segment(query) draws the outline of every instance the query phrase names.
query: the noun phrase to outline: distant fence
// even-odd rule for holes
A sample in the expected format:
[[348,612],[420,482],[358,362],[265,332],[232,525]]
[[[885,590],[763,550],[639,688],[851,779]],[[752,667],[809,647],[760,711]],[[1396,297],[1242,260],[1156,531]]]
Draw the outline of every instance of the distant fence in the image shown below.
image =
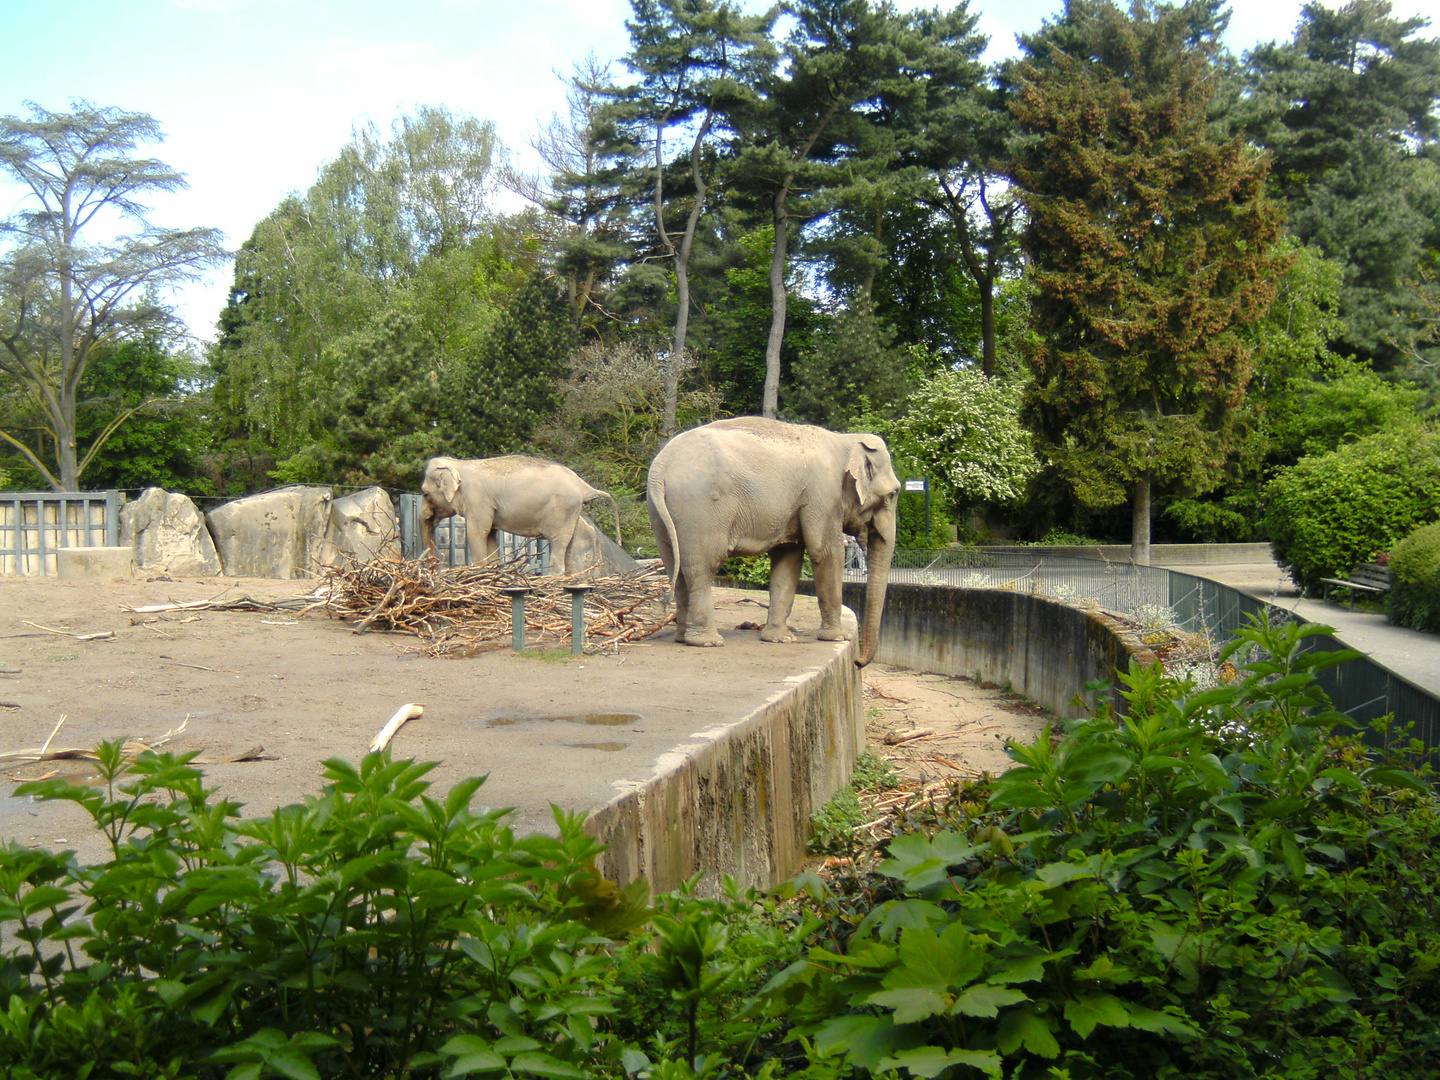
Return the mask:
[[[1169,621],[1188,633],[1205,633],[1213,640],[1225,640],[1256,616],[1274,623],[1303,621],[1294,613],[1217,582],[1202,577],[1165,568],[1070,555],[1057,556],[1041,551],[987,552],[981,549],[896,549],[890,579],[897,583],[964,588],[985,588],[1027,592],[1067,603],[1089,600],[1105,610],[1143,620]],[[1372,720],[1391,714],[1402,725],[1413,724],[1413,735],[1433,751],[1440,750],[1440,698],[1367,656],[1321,671],[1317,679],[1337,710],[1346,714],[1365,730]],[[1311,637],[1310,647],[1327,650],[1350,648],[1337,637]],[[846,582],[865,582],[863,562],[858,569],[846,568]]]
[[119,533],[119,510],[124,500],[118,490],[99,492],[0,492],[0,574],[32,576],[57,573],[57,550],[76,547],[117,546]]
[[[472,558],[467,543],[467,528],[464,516],[455,515],[436,522],[435,540],[437,557],[443,566],[470,565]],[[504,531],[496,531],[499,550],[503,560],[525,557],[527,572],[541,574],[549,573],[550,545],[548,540],[516,536]],[[420,512],[422,496],[414,493],[401,493],[396,497],[400,526],[402,553],[406,559],[417,559],[423,551],[420,530]],[[483,543],[483,537],[476,537],[477,545]],[[483,549],[478,554],[483,557]]]

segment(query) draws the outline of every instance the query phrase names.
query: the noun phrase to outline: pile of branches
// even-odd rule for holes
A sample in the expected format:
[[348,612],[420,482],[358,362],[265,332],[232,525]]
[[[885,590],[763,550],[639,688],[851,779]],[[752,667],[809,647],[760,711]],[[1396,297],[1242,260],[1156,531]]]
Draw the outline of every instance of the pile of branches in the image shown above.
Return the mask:
[[434,560],[379,559],[363,565],[330,569],[322,599],[310,605],[307,611],[323,610],[333,617],[356,621],[355,631],[382,630],[414,634],[426,640],[417,650],[433,656],[474,653],[507,646],[512,638],[512,599],[502,590],[518,586],[532,590],[525,600],[526,640],[570,641],[573,599],[563,586],[578,584],[594,586],[584,599],[587,647],[596,648],[637,641],[657,632],[672,616],[661,605],[669,580],[659,568],[647,568],[612,576],[539,577],[525,572],[523,557],[509,563],[441,568]]

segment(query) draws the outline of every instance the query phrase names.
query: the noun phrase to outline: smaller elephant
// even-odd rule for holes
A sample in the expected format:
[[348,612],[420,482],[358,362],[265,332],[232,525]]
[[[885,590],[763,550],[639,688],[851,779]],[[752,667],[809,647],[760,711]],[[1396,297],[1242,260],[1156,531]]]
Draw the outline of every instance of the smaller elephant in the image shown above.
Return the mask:
[[551,544],[551,571],[562,576],[589,568],[574,566],[572,547],[584,503],[600,497],[610,500],[614,510],[617,543],[621,542],[618,507],[610,493],[593,488],[570,469],[558,463],[521,455],[466,460],[438,456],[428,462],[422,483],[421,534],[426,553],[436,554],[434,536],[437,521],[457,514],[465,517],[472,556],[480,554],[475,538],[484,537],[483,557],[488,559],[498,551],[497,529],[521,536],[546,538]]

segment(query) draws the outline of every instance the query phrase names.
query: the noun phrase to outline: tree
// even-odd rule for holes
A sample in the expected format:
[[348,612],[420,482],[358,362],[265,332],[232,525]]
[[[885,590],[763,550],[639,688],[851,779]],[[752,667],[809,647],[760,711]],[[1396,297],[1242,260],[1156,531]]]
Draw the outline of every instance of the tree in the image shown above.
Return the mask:
[[873,302],[860,293],[847,307],[835,314],[812,339],[811,346],[792,367],[791,389],[787,394],[787,411],[803,420],[836,430],[844,430],[858,415],[876,410],[899,412],[912,389],[911,371],[913,359],[905,350],[894,347],[895,332],[876,316]]
[[1111,3],[1072,9],[1073,52],[1047,42],[1043,64],[1033,56],[1016,69],[1017,94],[1012,106],[1024,141],[1011,168],[1030,217],[1023,242],[1034,269],[1033,336],[1027,359],[1036,376],[1026,406],[1049,458],[1065,472],[1080,500],[1092,506],[1118,505],[1132,494],[1132,557],[1148,563],[1152,484],[1166,483],[1201,491],[1214,484],[1253,370],[1251,350],[1240,330],[1267,310],[1284,261],[1272,251],[1280,229],[1280,212],[1265,198],[1266,163],[1237,138],[1222,141],[1209,131],[1206,114],[1216,80],[1214,7],[1204,0],[1177,8],[1137,2],[1128,16]]
[[888,4],[871,5],[870,0],[798,0],[788,9],[796,23],[783,48],[782,62],[765,78],[753,107],[736,114],[738,152],[731,173],[734,185],[767,206],[775,230],[769,274],[771,317],[765,352],[766,372],[761,405],[764,416],[773,417],[778,407],[782,345],[784,341],[787,300],[786,267],[792,218],[814,216],[828,207],[815,196],[847,179],[839,160],[860,155],[867,142],[869,113],[880,111],[884,94],[912,91],[916,82],[905,78],[900,19]]
[[966,504],[1015,502],[1023,495],[1027,483],[1040,469],[1030,434],[1019,421],[1024,385],[986,376],[978,367],[945,370],[923,382],[907,404],[906,410],[893,426],[895,437],[927,475],[941,480],[946,488]]
[[[776,13],[744,17],[732,3],[709,0],[631,0],[635,18],[627,23],[633,47],[625,62],[641,81],[621,96],[631,112],[630,124],[644,127],[653,147],[652,202],[656,233],[661,250],[675,270],[676,312],[664,398],[663,432],[667,438],[675,432],[680,370],[686,365],[688,327],[691,309],[689,267],[696,231],[710,191],[702,154],[717,119],[736,96],[744,94],[774,57],[767,35]],[[667,221],[665,139],[678,126],[689,133],[689,205],[678,238]]]
[[1274,155],[1273,183],[1289,207],[1289,228],[1297,238],[1343,264],[1342,311],[1346,323],[1345,346],[1385,368],[1397,362],[1418,302],[1406,279],[1413,277],[1428,247],[1440,244],[1433,191],[1440,185],[1440,168],[1433,153],[1440,134],[1440,39],[1416,37],[1430,22],[1422,18],[1395,19],[1387,0],[1354,0],[1336,10],[1314,2],[1304,6],[1292,41],[1258,46],[1245,57],[1246,93],[1237,106],[1237,118],[1247,135]]
[[[153,227],[146,218],[145,195],[184,189],[184,177],[159,160],[132,156],[137,145],[161,140],[160,126],[151,116],[72,100],[69,113],[55,113],[29,102],[29,117],[0,117],[0,166],[28,191],[26,207],[2,224],[8,242],[0,256],[0,369],[41,403],[54,453],[49,462],[8,432],[0,432],[55,491],[76,491],[80,477],[107,440],[134,410],[120,412],[94,436],[82,457],[78,443],[77,398],[84,375],[99,348],[174,331],[174,318],[156,299],[170,286],[192,279],[226,257],[217,229],[176,230]],[[135,230],[93,243],[89,237],[115,219],[133,224]]]
[[553,414],[559,403],[559,380],[564,376],[570,354],[579,342],[567,297],[537,271],[511,299],[484,344],[468,362],[458,381],[459,392],[448,398],[447,420],[459,438],[458,452],[482,456],[521,450],[536,424]]

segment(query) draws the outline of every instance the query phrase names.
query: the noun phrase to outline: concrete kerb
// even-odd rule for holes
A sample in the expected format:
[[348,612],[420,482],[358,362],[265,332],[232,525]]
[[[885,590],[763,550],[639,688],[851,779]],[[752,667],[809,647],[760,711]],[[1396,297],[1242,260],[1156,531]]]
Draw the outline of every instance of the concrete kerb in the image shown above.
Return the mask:
[[865,741],[859,672],[854,665],[854,644],[841,643],[825,663],[785,678],[786,685],[741,719],[703,729],[658,758],[648,780],[624,783],[622,793],[587,818],[586,830],[609,847],[599,860],[603,874],[622,883],[643,875],[656,893],[672,890],[699,872],[704,874],[706,891],[716,891],[723,876],[733,877],[743,886],[770,888],[796,873],[804,860],[812,816],[849,781]]

